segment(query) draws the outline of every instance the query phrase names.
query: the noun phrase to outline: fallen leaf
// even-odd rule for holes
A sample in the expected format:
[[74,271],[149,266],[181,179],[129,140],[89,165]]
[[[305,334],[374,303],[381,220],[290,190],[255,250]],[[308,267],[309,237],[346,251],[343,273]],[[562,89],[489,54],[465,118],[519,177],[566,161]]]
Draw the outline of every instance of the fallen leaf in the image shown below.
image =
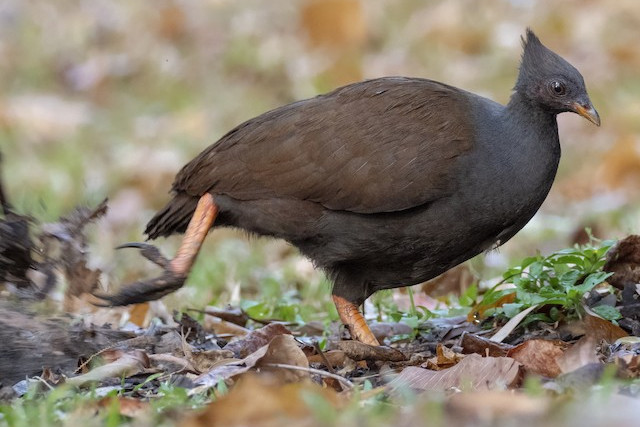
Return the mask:
[[231,361],[236,360],[232,352],[228,350],[218,350],[196,351],[191,350],[187,358],[197,374],[207,372],[216,367]]
[[204,319],[203,326],[206,330],[212,332],[218,336],[223,335],[229,335],[241,337],[248,335],[251,331],[248,329],[231,322],[212,316],[206,314]]
[[400,351],[394,348],[383,346],[373,346],[361,343],[361,342],[351,340],[349,341],[339,341],[337,344],[340,350],[341,350],[351,359],[358,361],[364,360],[398,362],[407,360],[407,357]]
[[556,360],[563,355],[569,345],[559,340],[531,339],[520,344],[508,351],[507,356],[516,360],[522,364],[526,373],[539,375],[550,378],[554,378],[561,374],[562,371]]
[[515,316],[511,319],[498,331],[489,339],[492,341],[494,341],[499,343],[503,341],[520,323],[527,315],[538,307],[538,305],[534,305],[522,311]]
[[197,370],[189,361],[182,357],[175,356],[171,354],[161,353],[163,354],[150,354],[149,358],[155,368],[157,368],[162,371],[170,373],[175,373],[181,371],[188,371],[197,372]]
[[474,354],[470,354],[453,367],[439,371],[433,371],[417,367],[407,367],[387,385],[391,389],[408,388],[420,391],[444,391],[454,388],[465,388],[471,390],[489,390],[515,387],[519,385],[522,379],[521,364],[513,359],[506,357],[484,357]]
[[[309,373],[302,370],[292,370],[273,368],[269,365],[280,364],[308,368],[309,364],[307,358],[302,350],[291,335],[278,335],[272,339],[264,355],[256,360],[254,366],[264,371],[271,372],[280,377],[283,382],[289,382],[298,381],[309,377]],[[247,365],[251,363],[249,356],[246,360]]]
[[608,283],[617,288],[623,289],[626,284],[630,283],[637,284],[640,280],[640,239],[639,235],[630,235],[625,238],[620,240],[612,247],[608,251],[606,255],[606,262],[603,267],[603,271],[615,273],[608,279]]
[[433,370],[441,370],[449,368],[457,364],[464,356],[455,352],[439,343],[436,348],[436,355],[426,361],[423,367]]
[[52,371],[50,368],[44,368],[42,374],[41,372],[40,378],[45,381],[49,384],[54,386],[60,384],[64,382],[64,376],[57,372]]
[[330,389],[321,387],[309,382],[302,382],[282,384],[270,377],[259,377],[255,375],[247,375],[242,377],[229,393],[217,399],[208,405],[205,410],[196,415],[189,416],[180,423],[180,427],[222,426],[226,427],[239,426],[266,427],[280,427],[290,425],[305,426],[318,425],[308,402],[312,399],[325,404],[321,407],[331,410],[335,410],[341,407],[342,401],[337,393]]
[[587,335],[593,338],[598,342],[604,340],[609,343],[613,343],[618,339],[628,336],[627,332],[610,321],[597,316],[597,315],[591,313],[587,307],[584,307],[587,312],[583,319],[586,326],[586,335]]
[[463,354],[468,354],[475,353],[484,356],[500,357],[508,355],[507,353],[513,346],[507,344],[499,343],[475,334],[465,333],[462,336],[461,345]]
[[96,382],[111,378],[127,377],[142,372],[150,366],[148,357],[145,352],[138,350],[124,353],[116,351],[106,353],[109,358],[115,357],[116,353],[120,355],[109,363],[92,369],[87,373],[66,379],[66,384],[78,387],[85,385],[91,382]]
[[557,359],[557,364],[562,373],[568,373],[590,364],[601,363],[596,352],[597,341],[593,336],[587,335],[575,343],[560,356]]
[[331,350],[324,353],[325,358],[318,354],[308,356],[308,361],[311,365],[317,363],[326,366],[325,360],[333,367],[342,367],[346,364],[347,356],[342,350]]
[[244,373],[254,368],[271,373],[279,377],[282,382],[295,381],[299,380],[308,376],[307,372],[296,370],[289,370],[271,367],[268,365],[277,364],[296,366],[308,369],[309,365],[306,356],[296,343],[295,339],[290,335],[277,335],[271,340],[269,344],[260,348],[242,360],[238,360],[230,359],[228,363],[223,363],[217,366],[208,372],[200,375],[193,382],[206,388],[215,386],[220,382]]
[[269,343],[275,336],[292,333],[286,327],[279,323],[273,323],[267,325],[262,328],[253,331],[243,338],[231,342],[223,348],[229,350],[241,358],[247,357],[250,354]]

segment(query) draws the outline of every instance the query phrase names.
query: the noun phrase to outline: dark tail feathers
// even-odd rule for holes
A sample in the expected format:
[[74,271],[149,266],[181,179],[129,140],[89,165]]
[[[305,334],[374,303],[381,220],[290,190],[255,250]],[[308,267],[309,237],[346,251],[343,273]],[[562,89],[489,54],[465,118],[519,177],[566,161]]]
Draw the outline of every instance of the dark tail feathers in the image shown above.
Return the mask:
[[149,239],[155,239],[162,236],[166,237],[174,233],[180,233],[185,231],[190,220],[196,208],[199,198],[191,196],[184,193],[177,193],[171,201],[150,220],[146,227],[145,232]]

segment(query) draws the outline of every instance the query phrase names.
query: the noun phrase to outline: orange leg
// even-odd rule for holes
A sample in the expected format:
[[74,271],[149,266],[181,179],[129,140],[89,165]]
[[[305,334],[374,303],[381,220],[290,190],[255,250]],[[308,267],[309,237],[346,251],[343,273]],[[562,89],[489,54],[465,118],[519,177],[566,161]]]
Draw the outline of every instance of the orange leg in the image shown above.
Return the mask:
[[339,314],[341,321],[348,326],[351,336],[355,339],[363,343],[375,346],[379,346],[380,345],[368,326],[363,316],[360,312],[357,306],[353,303],[348,301],[344,298],[336,295],[332,295],[333,300]]
[[175,256],[169,263],[169,267],[174,273],[187,275],[191,269],[207,234],[213,224],[218,212],[218,208],[214,203],[212,194],[207,193],[200,198],[194,213],[191,219],[180,246]]
[[118,293],[112,295],[94,291],[94,295],[102,300],[95,305],[108,306],[118,306],[144,302],[160,298],[182,287],[193,265],[204,240],[218,213],[218,209],[211,194],[207,193],[200,198],[175,257],[169,261],[161,255],[157,248],[151,245],[143,243],[130,243],[120,247],[132,247],[140,249],[143,256],[165,269],[162,275],[150,280],[136,282],[122,287]]

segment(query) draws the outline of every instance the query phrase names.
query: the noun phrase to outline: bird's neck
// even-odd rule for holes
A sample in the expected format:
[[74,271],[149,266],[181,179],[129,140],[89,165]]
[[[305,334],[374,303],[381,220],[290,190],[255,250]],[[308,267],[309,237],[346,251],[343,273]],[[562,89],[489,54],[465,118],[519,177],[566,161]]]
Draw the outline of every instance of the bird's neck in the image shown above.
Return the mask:
[[514,148],[519,147],[508,152],[513,156],[509,161],[515,171],[520,171],[513,175],[515,180],[522,180],[521,186],[514,186],[521,189],[529,187],[530,195],[542,202],[547,194],[556,174],[561,152],[556,115],[539,104],[532,101],[517,91],[512,96],[505,110],[506,114],[505,119],[510,124],[509,129],[514,133],[509,139]]
[[551,122],[556,123],[556,117],[557,113],[546,109],[536,102],[530,99],[524,94],[516,90],[512,95],[507,105],[507,109],[510,115],[516,119],[519,120],[535,122],[547,125]]
[[[556,119],[557,113],[547,109],[538,103],[528,98],[522,93],[517,91],[512,94],[509,102],[506,107],[506,119],[522,132],[532,135],[536,135],[540,143],[530,146],[530,150],[541,151],[554,156],[560,156],[560,151],[557,120]],[[529,144],[529,142],[521,141],[525,144]]]

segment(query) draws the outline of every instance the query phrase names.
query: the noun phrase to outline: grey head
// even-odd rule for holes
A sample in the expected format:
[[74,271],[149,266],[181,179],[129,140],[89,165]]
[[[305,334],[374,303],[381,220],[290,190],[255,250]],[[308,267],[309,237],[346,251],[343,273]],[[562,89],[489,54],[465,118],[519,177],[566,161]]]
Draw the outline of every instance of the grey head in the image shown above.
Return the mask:
[[528,28],[526,32],[526,37],[522,38],[523,52],[518,78],[514,90],[524,96],[530,101],[555,114],[566,112],[572,112],[577,113],[598,126],[600,125],[600,118],[588,96],[583,77],[577,69],[564,59],[543,45],[532,30]]

